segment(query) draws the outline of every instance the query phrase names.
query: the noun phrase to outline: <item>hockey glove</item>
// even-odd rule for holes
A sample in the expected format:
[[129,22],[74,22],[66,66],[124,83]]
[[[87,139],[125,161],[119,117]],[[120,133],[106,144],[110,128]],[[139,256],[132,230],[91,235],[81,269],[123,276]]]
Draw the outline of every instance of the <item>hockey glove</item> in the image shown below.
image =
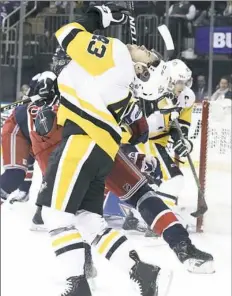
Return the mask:
[[121,25],[126,23],[128,19],[129,13],[129,11],[125,8],[121,6],[119,6],[112,2],[109,2],[104,5],[100,6],[91,6],[88,11],[88,12],[92,11],[96,11],[99,13],[100,17],[100,23],[101,21],[100,27],[103,28],[101,29],[106,28],[112,25]]
[[185,137],[184,141],[180,139],[178,141],[174,142],[173,147],[174,152],[179,156],[182,157],[186,157],[188,154],[192,152],[193,147],[193,143],[189,140],[186,138]]
[[149,184],[155,184],[159,186],[160,182],[163,177],[159,160],[157,158],[150,155],[149,156],[147,155],[141,154],[137,152],[130,152],[128,155],[128,156],[133,163],[138,167],[143,175],[145,175],[147,179]]
[[32,78],[32,80],[30,83],[30,88],[27,94],[30,98],[33,103],[38,102],[42,100],[53,100],[55,96],[56,83],[57,79],[56,75],[52,72],[50,71],[46,71],[41,74],[38,74]]
[[150,174],[155,171],[156,168],[158,163],[156,158],[150,155],[140,154],[142,153],[136,152],[132,152],[128,154],[128,156],[133,163],[139,168],[142,173],[145,173]]
[[129,107],[127,108],[126,112],[123,117],[122,122],[124,124],[130,128],[132,136],[129,140],[129,144],[136,145],[140,143],[146,143],[148,139],[149,130],[146,118],[143,116],[143,112],[141,107],[139,101],[136,101],[131,103]]

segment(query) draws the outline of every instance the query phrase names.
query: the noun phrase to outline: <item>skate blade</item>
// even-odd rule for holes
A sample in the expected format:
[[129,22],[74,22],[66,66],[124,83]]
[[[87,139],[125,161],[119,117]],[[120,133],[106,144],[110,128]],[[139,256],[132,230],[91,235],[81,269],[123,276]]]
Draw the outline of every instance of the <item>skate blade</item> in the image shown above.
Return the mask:
[[213,260],[202,263],[202,261],[193,259],[189,259],[188,261],[187,259],[185,263],[184,261],[184,264],[189,272],[196,274],[211,274],[215,273],[214,262]]
[[39,225],[32,223],[32,225],[30,227],[30,231],[41,232],[47,232],[48,231],[46,227],[41,225]]
[[169,293],[173,278],[173,271],[161,268],[161,269],[157,277],[157,283],[158,291],[153,295],[156,296],[167,296]]

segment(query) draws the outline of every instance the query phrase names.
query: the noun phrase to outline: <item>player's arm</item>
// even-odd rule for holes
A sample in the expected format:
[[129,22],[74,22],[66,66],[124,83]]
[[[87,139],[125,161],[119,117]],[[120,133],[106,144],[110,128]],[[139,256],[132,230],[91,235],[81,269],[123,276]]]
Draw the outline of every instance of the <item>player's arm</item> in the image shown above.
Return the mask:
[[181,127],[182,132],[186,138],[188,137],[190,125],[191,125],[192,115],[193,106],[187,108],[185,108],[181,110],[180,115],[178,119],[179,122]]
[[[83,51],[88,51],[94,54],[98,57],[101,57],[106,47],[108,40],[99,40],[97,36],[92,34],[95,30],[106,28],[111,25],[120,24],[124,24],[127,20],[127,13],[124,8],[123,8],[112,3],[109,5],[95,6],[91,6],[86,15],[81,18],[75,22],[66,25],[59,29],[55,34],[59,44],[67,53],[73,60],[76,60],[77,56],[83,55]],[[106,44],[102,44],[100,48],[96,48],[95,45],[98,41],[101,41]]]
[[180,114],[178,120],[181,127],[181,130],[185,138],[185,142],[181,141],[178,131],[175,125],[176,124],[172,124],[170,130],[170,134],[174,142],[173,147],[174,151],[180,156],[185,156],[192,151],[193,147],[193,146],[192,142],[188,139],[189,130],[191,125],[192,116],[192,112],[195,100],[195,96],[193,92],[191,91],[188,96],[185,96],[185,106],[180,112]]
[[[192,113],[195,101],[195,96],[194,92],[190,89],[188,89],[188,91],[183,97],[182,107],[178,118],[179,123],[181,127],[182,132],[187,139],[188,137],[189,130],[191,123],[192,117]],[[171,130],[172,135],[175,139],[178,134],[175,130],[175,126],[173,126]]]
[[146,143],[148,139],[149,131],[149,129],[147,121],[142,108],[141,103],[140,101],[136,99],[132,99],[129,103],[127,108],[121,119],[121,124],[123,124],[129,131],[131,135],[131,136],[128,140],[129,144],[136,145],[140,143]]

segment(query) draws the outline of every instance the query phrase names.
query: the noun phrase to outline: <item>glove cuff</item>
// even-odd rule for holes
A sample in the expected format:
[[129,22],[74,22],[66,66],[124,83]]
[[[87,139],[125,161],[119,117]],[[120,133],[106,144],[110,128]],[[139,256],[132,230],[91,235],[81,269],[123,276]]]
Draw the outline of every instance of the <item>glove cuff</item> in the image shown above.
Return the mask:
[[111,23],[112,19],[112,14],[110,8],[104,5],[100,6],[91,6],[87,12],[94,11],[98,12],[100,19],[100,23],[101,29],[103,29],[109,27]]

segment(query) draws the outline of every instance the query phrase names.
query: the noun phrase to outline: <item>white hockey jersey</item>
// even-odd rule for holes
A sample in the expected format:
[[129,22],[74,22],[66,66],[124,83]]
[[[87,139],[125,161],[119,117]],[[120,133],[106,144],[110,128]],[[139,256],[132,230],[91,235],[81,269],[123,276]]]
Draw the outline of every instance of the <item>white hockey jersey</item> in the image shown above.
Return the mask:
[[[147,122],[148,120],[149,130],[149,139],[153,139],[157,138],[158,139],[162,138],[162,135],[166,136],[169,130],[170,118],[170,114],[166,114],[164,115],[157,112],[148,117]],[[179,119],[178,119],[181,125],[185,125],[189,127],[191,123],[191,118],[192,108],[195,101],[195,95],[193,91],[188,87],[185,87],[185,88],[179,96],[178,98],[177,107],[181,107],[182,109],[180,113]]]

